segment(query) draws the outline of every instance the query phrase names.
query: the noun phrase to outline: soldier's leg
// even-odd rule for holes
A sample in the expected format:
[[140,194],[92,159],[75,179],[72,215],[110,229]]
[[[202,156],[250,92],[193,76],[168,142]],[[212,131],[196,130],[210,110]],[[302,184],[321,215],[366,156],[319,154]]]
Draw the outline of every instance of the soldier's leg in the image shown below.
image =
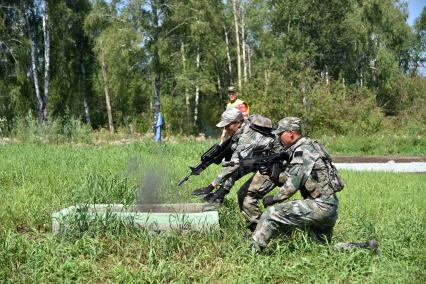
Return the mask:
[[337,207],[330,206],[326,211],[322,205],[321,209],[314,200],[304,199],[276,205],[269,208],[263,213],[259,222],[253,235],[253,241],[262,247],[266,246],[273,234],[279,229],[283,229],[286,231],[296,228],[307,228],[314,227],[324,229],[323,233],[331,236],[332,228],[333,227],[337,217]]
[[259,199],[261,199],[275,187],[275,184],[270,180],[268,176],[262,175],[257,171],[254,176],[245,183],[239,190],[238,195],[240,209],[244,217],[251,223],[257,223],[261,215],[259,207]]
[[244,199],[246,196],[251,183],[252,183],[254,177],[254,173],[240,188],[237,193],[237,197],[240,210],[242,210],[243,206],[243,203]]
[[222,204],[226,195],[228,194],[235,183],[237,181],[247,173],[248,172],[240,169],[233,174],[233,175],[223,182],[223,183],[218,190],[207,195],[203,198],[204,200],[210,202],[208,203],[213,203]]

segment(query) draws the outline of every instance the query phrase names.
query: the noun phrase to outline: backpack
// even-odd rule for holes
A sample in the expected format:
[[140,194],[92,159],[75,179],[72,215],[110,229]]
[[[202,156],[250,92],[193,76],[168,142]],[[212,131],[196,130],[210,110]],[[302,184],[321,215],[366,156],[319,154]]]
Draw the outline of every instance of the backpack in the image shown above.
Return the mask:
[[330,155],[325,149],[318,141],[314,140],[312,143],[313,147],[317,150],[324,162],[328,169],[328,172],[330,184],[334,191],[334,192],[338,192],[342,190],[345,186],[345,184],[338,171],[334,165],[333,163]]

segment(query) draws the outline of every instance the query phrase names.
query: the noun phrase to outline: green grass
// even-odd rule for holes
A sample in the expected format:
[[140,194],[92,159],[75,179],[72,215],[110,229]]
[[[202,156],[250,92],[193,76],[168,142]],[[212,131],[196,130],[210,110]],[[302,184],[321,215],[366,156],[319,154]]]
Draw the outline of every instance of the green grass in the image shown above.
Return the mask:
[[385,134],[387,135],[375,134],[376,135],[358,136],[323,136],[318,139],[324,143],[331,153],[336,154],[341,154],[358,156],[367,155],[397,155],[420,156],[426,156],[426,137],[419,135],[393,135]]
[[[333,242],[346,241],[362,241],[373,238],[379,239],[383,256],[378,257],[367,251],[338,252],[328,246],[323,246],[310,242],[302,232],[295,232],[293,238],[283,237],[274,239],[263,254],[253,254],[249,248],[250,241],[236,203],[235,191],[243,180],[238,183],[220,211],[221,230],[206,234],[193,232],[183,233],[175,231],[165,234],[154,234],[118,226],[102,227],[89,230],[80,235],[56,236],[51,235],[51,213],[78,203],[132,203],[137,198],[155,198],[161,202],[198,202],[190,193],[191,189],[207,185],[220,168],[214,165],[197,177],[192,177],[181,189],[175,185],[188,171],[187,166],[197,162],[208,143],[170,143],[159,145],[148,142],[129,145],[86,146],[17,144],[0,146],[0,282],[20,283],[25,282],[75,282],[94,283],[105,282],[140,283],[198,282],[243,283],[258,282],[324,282],[424,283],[426,279],[426,174],[360,173],[345,171],[341,174],[348,185],[340,194],[339,220],[336,225]],[[147,196],[143,189],[150,186],[161,189]]]

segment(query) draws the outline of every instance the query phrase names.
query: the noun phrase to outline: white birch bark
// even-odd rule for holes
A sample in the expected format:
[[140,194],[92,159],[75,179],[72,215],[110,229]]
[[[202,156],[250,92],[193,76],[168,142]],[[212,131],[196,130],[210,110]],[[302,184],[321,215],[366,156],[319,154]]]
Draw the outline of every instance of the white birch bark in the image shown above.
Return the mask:
[[232,73],[232,64],[230,54],[229,42],[227,28],[226,30],[226,26],[223,26],[225,34],[226,52],[227,53],[228,69],[230,80],[231,82],[229,83],[233,84]]
[[251,70],[251,61],[252,51],[250,47],[251,46],[247,46],[248,60],[248,76],[250,79],[252,75]]
[[241,91],[241,64],[240,47],[239,34],[238,19],[237,4],[237,0],[232,0],[233,10],[234,19],[235,33],[236,40],[237,60],[237,74],[238,86]]
[[43,109],[43,120],[47,120],[48,116],[48,109],[49,85],[50,76],[49,78],[50,64],[50,38],[49,29],[48,22],[49,24],[48,9],[48,0],[43,0],[42,5],[43,3],[42,13],[43,23],[44,45],[44,59],[45,63],[44,76],[44,86]]
[[326,85],[329,85],[329,77],[328,68],[326,64],[325,69],[325,73]]
[[109,85],[107,73],[107,67],[104,59],[102,55],[101,60],[101,68],[104,84],[104,89],[106,104],[108,118],[109,128],[111,133],[114,133],[114,127],[112,114],[112,110],[110,97],[109,90]]
[[[36,44],[37,46],[35,35],[33,34],[34,35],[30,35],[31,58],[31,64],[32,74],[34,85],[37,100],[38,118],[40,122],[43,120],[43,100],[40,93],[39,81],[38,79],[37,58],[36,51],[37,49]],[[32,32],[29,33],[32,34]]]
[[[185,101],[187,117],[189,117],[190,113],[190,100],[188,90],[186,83],[185,84],[184,89]],[[185,43],[181,42],[181,51],[183,70],[184,76],[186,76],[186,60],[185,53],[184,44]]]
[[[196,83],[195,97],[194,114],[194,123],[196,124],[198,119],[198,115],[199,97],[199,87],[198,80],[197,78]],[[197,52],[196,60],[196,64],[197,70],[198,70],[200,66],[200,55],[198,50]]]
[[153,68],[155,73],[154,86],[154,94],[153,103],[154,117],[152,125],[154,133],[156,135],[156,125],[158,118],[160,114],[161,104],[161,67],[159,49],[158,45],[159,45],[160,22],[159,18],[158,7],[159,4],[157,0],[151,0],[150,2],[152,11],[154,31],[153,32],[154,49],[153,56]]
[[266,69],[264,73],[265,79],[265,84],[264,95],[267,96],[269,91],[270,79],[270,72],[268,68],[267,71]]
[[38,75],[37,44],[38,44],[37,35],[37,27],[33,27],[33,21],[34,17],[33,14],[34,12],[32,7],[28,7],[28,9],[25,14],[25,18],[28,28],[28,32],[30,45],[31,67],[32,74],[37,103],[38,118],[39,122],[43,122],[43,110],[42,112],[43,104],[43,100],[40,93],[40,89]]
[[[84,52],[83,43],[81,43],[79,51],[80,55],[80,90],[82,95],[83,101],[83,105],[85,121],[89,125],[91,121],[90,118],[90,111],[87,99],[86,77],[86,72],[84,62]],[[84,39],[80,39],[81,41]]]
[[247,71],[246,52],[246,45],[245,40],[246,42],[245,35],[245,11],[244,9],[241,13],[241,33],[242,51],[243,69],[243,79],[246,84],[247,81]]

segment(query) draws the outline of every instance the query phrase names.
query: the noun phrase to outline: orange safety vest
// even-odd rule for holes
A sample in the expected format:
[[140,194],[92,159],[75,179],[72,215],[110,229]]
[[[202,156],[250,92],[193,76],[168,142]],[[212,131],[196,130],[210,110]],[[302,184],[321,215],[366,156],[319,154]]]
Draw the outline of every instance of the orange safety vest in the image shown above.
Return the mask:
[[244,117],[248,117],[249,115],[249,108],[246,102],[243,101],[239,99],[236,99],[233,103],[229,102],[226,107],[226,109],[228,109],[234,107],[239,109],[242,113]]

